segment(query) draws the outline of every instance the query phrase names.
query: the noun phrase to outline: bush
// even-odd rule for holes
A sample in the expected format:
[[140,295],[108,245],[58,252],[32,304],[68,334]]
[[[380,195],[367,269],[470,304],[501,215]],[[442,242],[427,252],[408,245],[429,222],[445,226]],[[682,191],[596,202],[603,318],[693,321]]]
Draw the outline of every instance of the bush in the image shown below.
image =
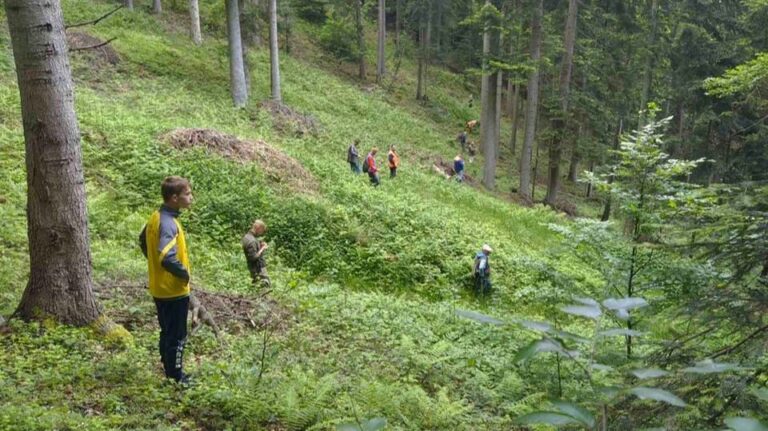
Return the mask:
[[361,55],[356,42],[357,38],[354,26],[351,22],[343,19],[329,18],[321,29],[319,36],[319,40],[321,47],[341,60],[350,61],[355,61],[359,59]]

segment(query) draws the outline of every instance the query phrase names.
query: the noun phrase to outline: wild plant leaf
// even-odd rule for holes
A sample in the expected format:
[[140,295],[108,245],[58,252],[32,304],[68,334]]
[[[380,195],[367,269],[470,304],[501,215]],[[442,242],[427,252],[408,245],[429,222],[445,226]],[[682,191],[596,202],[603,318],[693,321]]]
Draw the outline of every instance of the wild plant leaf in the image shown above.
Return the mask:
[[587,410],[576,404],[564,401],[556,400],[551,402],[558,411],[576,419],[588,428],[594,428],[595,420],[592,414]]
[[502,325],[506,323],[502,321],[492,317],[475,311],[458,309],[454,312],[459,316],[481,323],[487,324]]
[[570,305],[561,308],[562,311],[569,314],[595,319],[599,318],[602,313],[599,307],[594,306],[578,305]]
[[642,336],[646,333],[639,331],[621,328],[615,328],[599,332],[598,335],[603,336],[628,336],[637,337]]
[[547,332],[553,328],[553,325],[547,322],[542,322],[526,320],[519,320],[518,323],[523,326],[529,329],[538,331],[543,332]]
[[647,301],[645,299],[637,297],[626,297],[624,298],[611,298],[607,299],[602,302],[603,306],[609,309],[614,310],[618,310],[620,309],[627,310],[644,307],[648,305]]
[[665,376],[669,374],[669,372],[662,370],[658,369],[654,369],[648,368],[650,369],[642,369],[632,370],[631,373],[640,379],[644,379],[655,378]]
[[542,352],[554,352],[565,353],[565,350],[559,342],[546,338],[538,340],[536,340],[530,343],[516,354],[514,361],[516,363],[528,360]]
[[753,418],[743,417],[727,417],[724,421],[727,426],[734,431],[768,431],[768,426],[758,420]]
[[386,426],[387,422],[386,418],[381,417],[377,417],[366,421],[361,422],[360,424],[349,422],[343,423],[336,425],[336,431],[379,431],[383,430]]
[[592,340],[570,332],[559,330],[550,330],[549,333],[554,336],[565,340],[569,340],[574,341],[580,343],[588,343],[592,341]]
[[614,368],[608,365],[601,364],[597,363],[593,363],[591,364],[591,368],[592,368],[599,371],[610,371],[614,370]]
[[695,367],[688,367],[683,369],[682,371],[686,372],[702,374],[718,373],[730,371],[737,371],[744,370],[744,368],[732,363],[719,363],[715,362],[710,359],[707,359],[696,363]]
[[606,387],[602,387],[598,388],[598,391],[604,396],[606,400],[610,401],[616,398],[621,392],[621,388],[620,388],[616,386],[604,386]]
[[685,407],[686,403],[681,399],[672,393],[663,389],[644,387],[634,387],[629,392],[641,399],[649,399],[663,402],[680,407]]
[[591,298],[574,298],[575,301],[587,306],[591,306],[598,307],[599,303],[595,300]]
[[582,423],[575,418],[558,412],[544,411],[539,411],[527,414],[516,419],[515,422],[522,425],[541,424],[547,424],[555,426],[571,425],[574,424],[581,425]]
[[759,399],[764,401],[768,401],[768,388],[752,387],[749,392]]

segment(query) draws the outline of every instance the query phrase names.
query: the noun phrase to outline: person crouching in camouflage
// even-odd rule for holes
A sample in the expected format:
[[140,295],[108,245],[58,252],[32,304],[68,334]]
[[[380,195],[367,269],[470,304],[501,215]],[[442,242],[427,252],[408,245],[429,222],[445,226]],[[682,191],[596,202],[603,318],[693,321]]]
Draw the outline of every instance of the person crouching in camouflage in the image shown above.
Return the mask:
[[241,242],[245,254],[248,267],[252,280],[253,285],[268,289],[271,287],[271,282],[266,270],[266,262],[264,254],[269,245],[263,240],[263,236],[266,231],[266,224],[261,220],[257,220],[253,222],[251,229],[244,235]]

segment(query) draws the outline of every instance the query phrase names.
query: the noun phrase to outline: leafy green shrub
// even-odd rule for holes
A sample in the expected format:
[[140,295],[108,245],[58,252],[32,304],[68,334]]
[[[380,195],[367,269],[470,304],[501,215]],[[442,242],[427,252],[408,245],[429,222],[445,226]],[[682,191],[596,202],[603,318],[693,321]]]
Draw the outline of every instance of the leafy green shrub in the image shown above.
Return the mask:
[[319,34],[319,42],[322,48],[341,60],[348,61],[355,61],[359,59],[361,55],[357,45],[357,35],[353,24],[348,20],[342,18],[330,17],[323,25]]
[[297,1],[294,1],[292,5],[296,13],[301,19],[314,24],[322,24],[326,22],[327,18],[326,11],[326,6],[329,0],[301,0]]

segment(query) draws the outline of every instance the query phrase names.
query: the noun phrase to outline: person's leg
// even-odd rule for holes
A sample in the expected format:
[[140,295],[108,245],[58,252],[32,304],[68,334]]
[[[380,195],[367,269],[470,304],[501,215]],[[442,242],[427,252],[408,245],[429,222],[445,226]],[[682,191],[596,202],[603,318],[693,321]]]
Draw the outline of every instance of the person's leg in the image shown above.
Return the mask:
[[167,358],[168,366],[165,371],[167,377],[180,381],[184,377],[183,370],[183,354],[187,333],[187,321],[189,302],[189,297],[185,297],[177,300],[168,301],[167,329],[168,333],[167,350]]
[[374,173],[374,186],[379,186],[380,184],[380,177],[378,173],[378,171],[375,175]]
[[357,164],[354,162],[349,162],[350,164],[351,169],[353,173],[357,173]]
[[155,300],[156,308],[157,312],[158,322],[160,329],[159,341],[158,346],[160,354],[161,362],[163,365],[164,369],[166,369],[167,359],[167,338],[168,338],[166,326],[167,324],[167,309],[164,301]]
[[390,168],[390,178],[395,178],[396,176],[397,170],[396,166],[395,168]]

